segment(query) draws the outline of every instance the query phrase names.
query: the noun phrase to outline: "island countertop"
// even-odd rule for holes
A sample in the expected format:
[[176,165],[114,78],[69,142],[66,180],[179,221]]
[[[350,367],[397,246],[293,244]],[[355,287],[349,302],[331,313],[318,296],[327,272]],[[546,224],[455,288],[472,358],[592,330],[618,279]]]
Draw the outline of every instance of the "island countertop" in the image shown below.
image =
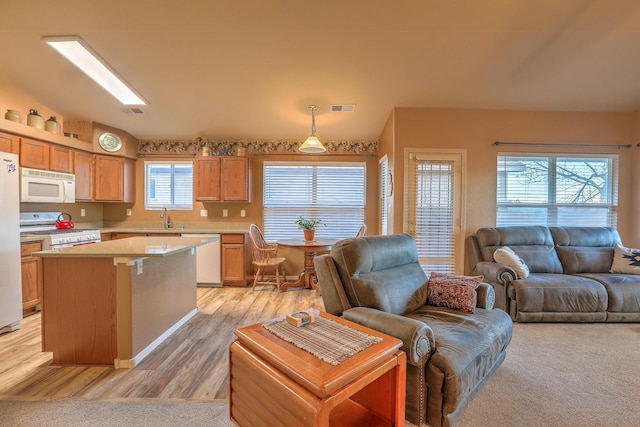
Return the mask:
[[140,236],[114,240],[104,241],[99,243],[75,246],[32,253],[32,255],[38,257],[62,257],[85,258],[131,258],[154,257],[162,257],[219,240],[219,237],[164,237],[160,236],[146,237]]

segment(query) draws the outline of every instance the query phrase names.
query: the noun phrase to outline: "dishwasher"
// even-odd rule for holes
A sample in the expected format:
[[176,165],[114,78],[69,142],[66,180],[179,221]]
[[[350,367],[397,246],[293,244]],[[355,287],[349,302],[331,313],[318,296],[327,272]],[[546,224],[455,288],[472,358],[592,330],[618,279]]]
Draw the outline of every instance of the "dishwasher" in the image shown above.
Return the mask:
[[216,287],[221,286],[221,254],[220,249],[221,247],[220,234],[190,234],[181,234],[182,237],[191,237],[218,238],[218,240],[207,244],[196,247],[196,274],[198,286],[205,287]]

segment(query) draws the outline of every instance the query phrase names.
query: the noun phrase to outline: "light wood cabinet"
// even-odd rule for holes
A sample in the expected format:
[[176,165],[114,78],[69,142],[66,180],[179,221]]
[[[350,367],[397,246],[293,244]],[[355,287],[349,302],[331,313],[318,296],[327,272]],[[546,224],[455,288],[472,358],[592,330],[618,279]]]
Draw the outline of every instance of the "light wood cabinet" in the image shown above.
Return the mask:
[[221,164],[220,157],[198,157],[195,162],[196,170],[194,183],[195,193],[195,199],[198,201],[221,201],[220,186],[220,182]]
[[194,182],[195,194],[195,200],[200,201],[245,202],[251,202],[253,193],[252,188],[252,173],[249,157],[239,156],[237,157],[198,157],[195,161],[195,178]]
[[42,141],[39,141],[26,138],[21,138],[20,143],[20,166],[44,170],[49,170],[50,154],[50,144]]
[[5,152],[17,154],[19,153],[20,140],[19,137],[10,134],[0,133],[0,152]]
[[247,286],[247,264],[249,260],[249,246],[247,240],[247,234],[223,234],[221,237],[221,280],[224,286]]
[[73,150],[66,147],[55,145],[50,145],[49,164],[49,170],[54,171],[68,173],[73,173]]
[[221,164],[221,201],[246,202],[252,202],[252,174],[248,157],[239,156],[237,157],[223,157]]
[[135,160],[121,157],[98,155],[94,155],[94,196],[96,202],[116,202],[135,203]]
[[43,248],[41,242],[27,242],[21,244],[21,262],[22,284],[22,297],[23,317],[34,313],[40,309],[43,283],[43,276],[42,259],[37,257],[32,257],[32,253],[40,251]]
[[74,159],[74,171],[76,179],[75,192],[76,201],[92,201],[94,196],[93,175],[94,163],[94,156],[90,153],[79,151],[73,151]]

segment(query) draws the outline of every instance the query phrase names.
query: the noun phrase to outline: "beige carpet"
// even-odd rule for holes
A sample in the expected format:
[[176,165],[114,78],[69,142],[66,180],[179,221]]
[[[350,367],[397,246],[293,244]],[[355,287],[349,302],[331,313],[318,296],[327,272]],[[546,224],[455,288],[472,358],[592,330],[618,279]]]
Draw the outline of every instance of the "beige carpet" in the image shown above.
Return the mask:
[[[486,383],[466,410],[457,427],[526,427],[530,426],[595,427],[640,426],[640,324],[516,324],[514,335],[504,363]],[[0,425],[15,426],[206,426],[222,427],[233,426],[228,417],[228,403],[223,401],[202,403],[171,400],[122,400],[116,401],[80,401],[66,400],[34,401],[0,400]]]
[[160,427],[197,427],[201,426],[218,427],[230,427],[235,426],[229,419],[227,402],[191,402],[176,400],[163,400],[159,399],[147,400],[89,401],[78,401],[66,400],[33,401],[17,400],[0,400],[0,426],[31,427],[41,426],[52,427],[145,427],[149,426]]
[[486,383],[464,413],[458,425],[462,427],[533,426],[591,427],[640,426],[640,324],[515,324],[514,336],[507,352],[506,360]]

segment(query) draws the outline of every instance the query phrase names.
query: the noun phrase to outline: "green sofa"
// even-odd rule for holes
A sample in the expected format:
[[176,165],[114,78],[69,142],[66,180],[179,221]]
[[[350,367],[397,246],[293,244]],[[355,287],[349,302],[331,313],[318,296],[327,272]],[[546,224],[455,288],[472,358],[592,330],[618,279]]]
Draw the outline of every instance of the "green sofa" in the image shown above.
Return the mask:
[[407,356],[406,419],[417,426],[427,423],[432,427],[453,425],[485,379],[503,362],[513,331],[513,322],[503,310],[493,310],[494,292],[490,285],[483,283],[477,288],[477,303],[474,315],[454,309],[427,304],[428,279],[418,262],[415,240],[408,233],[387,236],[370,236],[343,240],[334,245],[330,253],[318,256],[314,259],[318,281],[326,311],[357,323],[400,339]]
[[[508,312],[514,321],[523,322],[640,322],[640,274],[616,273],[611,272],[616,246],[622,244],[617,229],[611,227],[509,226],[510,227],[481,228],[472,236],[468,236],[466,244],[467,258],[473,274],[482,274],[486,282],[493,286],[496,294],[496,307]],[[507,265],[494,262],[494,254],[497,249],[506,246],[511,248],[528,268],[530,272],[527,277],[519,277],[514,269]]]

